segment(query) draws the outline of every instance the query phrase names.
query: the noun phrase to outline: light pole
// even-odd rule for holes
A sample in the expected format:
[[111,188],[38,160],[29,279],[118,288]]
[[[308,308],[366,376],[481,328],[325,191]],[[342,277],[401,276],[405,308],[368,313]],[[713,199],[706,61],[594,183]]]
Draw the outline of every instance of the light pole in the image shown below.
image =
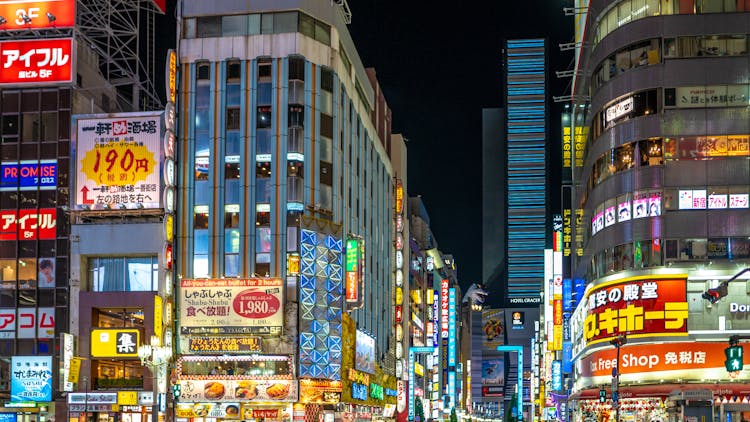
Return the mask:
[[151,337],[149,344],[140,345],[138,349],[138,356],[143,366],[147,366],[153,374],[153,382],[152,422],[158,422],[159,406],[159,401],[160,393],[164,393],[166,398],[166,385],[162,387],[160,384],[166,382],[166,367],[172,356],[172,352],[171,347],[162,346],[159,337],[155,335]]
[[615,421],[620,422],[619,412],[620,414],[619,396],[618,398],[619,390],[619,380],[620,350],[623,345],[627,343],[627,338],[625,334],[621,334],[609,341],[611,344],[616,347],[616,365],[613,369],[612,388],[612,405],[615,410]]

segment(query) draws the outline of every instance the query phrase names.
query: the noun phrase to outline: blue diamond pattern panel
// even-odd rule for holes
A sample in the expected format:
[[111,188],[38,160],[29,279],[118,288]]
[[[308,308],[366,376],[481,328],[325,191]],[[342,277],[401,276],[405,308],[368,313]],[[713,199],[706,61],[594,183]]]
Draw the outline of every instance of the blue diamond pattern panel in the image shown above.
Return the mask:
[[304,377],[340,380],[341,350],[341,321],[343,305],[343,239],[303,228],[300,239],[301,265],[299,287],[300,306],[300,376]]

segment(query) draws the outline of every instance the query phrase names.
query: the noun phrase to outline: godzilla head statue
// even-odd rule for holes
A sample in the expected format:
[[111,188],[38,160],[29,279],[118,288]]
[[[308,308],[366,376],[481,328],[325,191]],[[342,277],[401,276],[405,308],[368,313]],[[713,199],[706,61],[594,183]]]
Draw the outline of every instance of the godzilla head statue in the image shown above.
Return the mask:
[[467,290],[462,300],[463,303],[469,303],[479,305],[483,305],[489,293],[479,284],[473,283]]

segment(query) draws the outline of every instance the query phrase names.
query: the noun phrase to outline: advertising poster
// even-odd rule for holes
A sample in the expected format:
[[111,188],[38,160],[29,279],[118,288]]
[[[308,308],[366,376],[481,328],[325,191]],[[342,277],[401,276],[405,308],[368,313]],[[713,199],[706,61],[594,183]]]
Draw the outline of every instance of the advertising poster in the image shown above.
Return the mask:
[[56,227],[56,220],[57,212],[55,208],[27,208],[29,209],[11,210],[6,210],[0,211],[0,240],[51,240],[57,238]]
[[359,330],[356,330],[356,348],[355,369],[372,374],[375,374],[375,339],[367,334]]
[[179,296],[180,322],[180,331],[181,335],[202,334],[279,334],[283,327],[283,299],[282,294],[283,280],[279,278],[253,278],[251,279],[181,279],[180,284],[181,288]]
[[648,216],[648,198],[641,198],[633,200],[633,218],[643,218]]
[[620,334],[641,337],[655,337],[687,335],[688,304],[686,298],[686,275],[669,276],[665,275],[657,278],[649,277],[635,277],[597,286],[590,290],[585,299],[588,306],[584,324],[584,336],[588,345],[607,341]]
[[501,358],[497,358],[493,359],[482,359],[482,377],[481,381],[482,385],[504,385],[504,360]]
[[35,87],[47,84],[61,84],[73,82],[73,40],[70,38],[60,39],[6,40],[0,41],[0,58],[2,58],[2,65],[0,73],[0,86],[15,85],[31,85]]
[[45,402],[52,401],[52,356],[13,356],[11,360],[11,402]]
[[0,191],[29,190],[54,190],[57,186],[57,161],[53,159],[51,160],[26,160],[18,162],[4,162],[0,163]]
[[627,221],[631,219],[631,205],[630,201],[628,201],[618,204],[618,222],[622,222]]
[[40,308],[27,307],[29,308],[6,308],[0,309],[0,339],[32,339],[36,338],[45,339],[49,339],[54,338],[55,329],[54,308],[50,307]]
[[504,344],[504,334],[505,330],[504,323],[504,309],[484,309],[482,313],[483,335],[484,333],[483,344],[483,349],[488,349],[495,350],[496,347]]
[[[75,0],[34,0],[30,1],[16,0],[0,0],[0,16],[4,17],[6,21],[3,25],[3,30],[23,30],[49,28],[60,28],[73,27],[75,24]],[[27,23],[22,17],[24,13],[28,16],[29,20]],[[53,15],[54,19],[50,19],[46,13]]]
[[127,209],[146,208],[159,208],[161,195],[161,158],[162,134],[161,111],[150,113],[123,113],[94,118],[81,118],[76,121],[76,166],[75,207],[79,209],[94,209],[123,208]]
[[298,400],[298,386],[296,380],[181,380],[181,394],[178,401],[185,402],[208,402],[249,401],[267,402],[271,401],[294,402]]

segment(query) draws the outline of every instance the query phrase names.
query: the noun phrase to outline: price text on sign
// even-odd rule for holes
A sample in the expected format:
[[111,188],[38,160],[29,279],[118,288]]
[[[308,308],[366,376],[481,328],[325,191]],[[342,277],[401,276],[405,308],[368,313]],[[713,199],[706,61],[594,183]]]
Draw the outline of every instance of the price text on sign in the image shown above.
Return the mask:
[[94,149],[87,152],[82,162],[82,167],[87,177],[103,185],[116,186],[132,185],[141,181],[145,181],[148,176],[153,173],[156,163],[153,152],[149,151],[145,146],[132,143],[118,142],[110,144],[99,145]]
[[62,83],[72,83],[72,39],[62,39],[27,40],[19,41],[0,41],[0,85],[17,84]]

